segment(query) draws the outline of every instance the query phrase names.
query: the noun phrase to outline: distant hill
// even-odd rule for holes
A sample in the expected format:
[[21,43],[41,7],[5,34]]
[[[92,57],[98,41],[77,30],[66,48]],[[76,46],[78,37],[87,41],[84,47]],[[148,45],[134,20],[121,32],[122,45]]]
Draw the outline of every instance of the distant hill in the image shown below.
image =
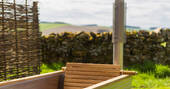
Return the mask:
[[53,22],[56,24],[67,24],[69,23],[61,22]]
[[129,29],[142,29],[140,27],[136,26],[128,26],[127,24],[126,28]]
[[50,23],[52,22],[40,21],[40,23]]
[[86,25],[81,25],[84,26],[98,26],[98,24],[88,24]]
[[151,27],[148,29],[153,30],[154,30],[158,28],[159,27]]
[[65,26],[54,27],[56,28],[51,28],[47,30],[44,30],[42,31],[43,35],[48,35],[52,33],[56,33],[67,32],[83,32],[81,31],[88,32],[93,32],[97,33],[106,32],[111,32],[112,30],[112,28],[105,27],[95,26],[82,26],[68,25],[63,25]]
[[42,21],[39,23],[51,24],[69,24],[67,23],[58,21],[54,22]]
[[50,29],[57,28],[69,25],[70,24],[60,24],[62,23],[59,24],[46,22],[42,22],[44,23],[40,23],[40,31],[49,30]]
[[[50,22],[42,21],[40,24],[40,28],[43,33],[43,35],[47,35],[53,33],[68,32],[79,32],[83,31],[88,32],[93,32],[97,33],[106,32],[112,32],[113,29],[112,26],[99,26],[96,24],[89,24],[77,26],[78,25],[73,25],[63,22],[58,21],[54,22]],[[131,31],[136,30],[134,31],[145,30],[140,27],[136,26],[131,26],[127,25],[126,27],[126,31]],[[146,29],[147,30],[151,31],[152,30]]]

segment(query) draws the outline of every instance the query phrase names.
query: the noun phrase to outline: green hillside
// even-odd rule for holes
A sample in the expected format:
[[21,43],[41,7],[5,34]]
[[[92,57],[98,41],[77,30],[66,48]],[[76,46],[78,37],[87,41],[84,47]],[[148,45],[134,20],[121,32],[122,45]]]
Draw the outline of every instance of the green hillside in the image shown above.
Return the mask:
[[62,24],[50,23],[40,23],[40,31],[42,31],[50,29],[64,26],[69,25],[67,24]]

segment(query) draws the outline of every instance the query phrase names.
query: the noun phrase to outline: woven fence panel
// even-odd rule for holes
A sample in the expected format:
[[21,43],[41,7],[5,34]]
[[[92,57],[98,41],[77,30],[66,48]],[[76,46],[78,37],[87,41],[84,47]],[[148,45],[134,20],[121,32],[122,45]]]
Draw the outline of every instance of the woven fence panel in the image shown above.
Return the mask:
[[40,35],[39,28],[38,13],[37,2],[34,2],[33,5],[28,5],[27,3],[23,4],[17,4],[14,0],[14,2],[3,1],[3,0],[0,3],[0,81],[8,80],[18,78],[34,75],[40,73],[40,59],[41,59],[40,55],[41,53],[39,45],[40,45]]

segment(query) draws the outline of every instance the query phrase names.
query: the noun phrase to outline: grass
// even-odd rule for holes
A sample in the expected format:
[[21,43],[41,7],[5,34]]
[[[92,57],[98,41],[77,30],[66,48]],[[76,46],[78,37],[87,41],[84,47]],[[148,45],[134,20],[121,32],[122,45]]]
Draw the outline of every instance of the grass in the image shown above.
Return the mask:
[[54,28],[65,26],[69,25],[67,24],[61,24],[49,23],[40,23],[40,31],[42,31]]
[[170,89],[170,70],[169,66],[157,64],[155,64],[151,62],[146,62],[143,64],[134,65],[125,69],[126,70],[130,70],[137,71],[138,73],[137,75],[133,77],[132,83],[133,89]]
[[139,73],[139,74],[133,77],[132,85],[134,88],[132,89],[170,89],[170,77],[168,78],[169,77],[163,78],[157,78],[153,75],[155,74],[143,73]]
[[[136,71],[139,73],[135,76],[133,76],[132,84],[133,88],[134,89],[170,89],[170,78],[169,74],[170,70],[169,70],[170,68],[168,66],[160,65],[155,65],[155,68],[154,65],[152,63],[145,63],[145,66],[142,65],[135,65],[127,68],[124,70],[129,70]],[[53,72],[61,69],[64,65],[63,63],[55,63],[51,64],[43,64],[41,67],[42,71],[41,74],[46,73]],[[141,68],[141,66],[145,67],[143,68]],[[151,68],[149,67],[152,66],[153,68]],[[153,70],[154,67],[155,69],[153,72]],[[164,76],[166,75],[168,74],[168,76]],[[155,76],[158,75],[160,76]],[[149,66],[147,66],[148,64]],[[163,74],[163,78],[162,76]]]
[[60,69],[65,65],[61,63],[53,63],[51,64],[42,64],[41,67],[41,74],[52,72],[54,72],[58,70],[62,70]]

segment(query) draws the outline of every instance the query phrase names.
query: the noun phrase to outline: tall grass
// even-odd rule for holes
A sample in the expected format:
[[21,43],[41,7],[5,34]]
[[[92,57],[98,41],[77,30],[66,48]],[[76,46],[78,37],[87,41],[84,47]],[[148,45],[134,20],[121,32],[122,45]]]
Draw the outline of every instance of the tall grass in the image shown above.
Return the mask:
[[167,89],[170,89],[170,77],[162,78],[156,78],[155,75],[150,73],[151,74],[143,73],[139,73],[139,74],[133,77],[133,79],[132,83],[133,89],[165,89],[163,88]]
[[127,67],[126,70],[134,70],[138,72],[138,74],[137,75],[133,77],[132,83],[133,89],[170,89],[170,70],[169,66],[158,64],[154,64],[154,63],[150,61],[147,61],[142,64],[137,64],[130,67]]

